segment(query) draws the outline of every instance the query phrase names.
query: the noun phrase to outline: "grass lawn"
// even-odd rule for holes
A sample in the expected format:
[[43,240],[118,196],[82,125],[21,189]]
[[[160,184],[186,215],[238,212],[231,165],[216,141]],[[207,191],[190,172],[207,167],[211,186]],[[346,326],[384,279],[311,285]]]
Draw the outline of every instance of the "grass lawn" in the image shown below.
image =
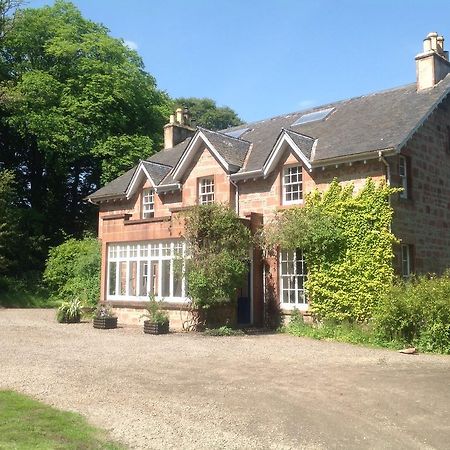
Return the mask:
[[28,397],[11,391],[0,391],[0,449],[15,449],[19,450],[32,449],[40,450],[47,449],[81,449],[85,450],[104,449],[118,450],[124,447],[107,439],[105,432],[90,425],[81,415],[52,408]]

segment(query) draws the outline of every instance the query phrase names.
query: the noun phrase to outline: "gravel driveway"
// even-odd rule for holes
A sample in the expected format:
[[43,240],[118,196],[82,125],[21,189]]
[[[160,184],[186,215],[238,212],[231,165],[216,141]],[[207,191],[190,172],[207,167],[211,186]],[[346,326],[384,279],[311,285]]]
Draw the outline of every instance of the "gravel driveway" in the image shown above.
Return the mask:
[[0,388],[13,389],[33,396],[53,406],[82,413],[94,424],[109,430],[112,436],[133,448],[158,449],[188,449],[395,448],[450,448],[450,357],[426,355],[402,355],[391,351],[367,349],[349,345],[298,338],[280,334],[224,338],[187,334],[156,336],[144,335],[140,328],[122,328],[114,330],[95,330],[90,323],[67,325],[56,324],[52,310],[0,310]]

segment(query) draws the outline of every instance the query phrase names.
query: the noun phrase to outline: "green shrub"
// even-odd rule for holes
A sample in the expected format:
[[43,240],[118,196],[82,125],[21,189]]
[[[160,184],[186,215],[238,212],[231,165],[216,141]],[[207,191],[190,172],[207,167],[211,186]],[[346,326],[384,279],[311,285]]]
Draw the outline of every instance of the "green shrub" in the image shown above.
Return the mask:
[[65,300],[77,298],[81,298],[86,305],[95,306],[99,299],[100,289],[100,269],[101,265],[100,244],[96,238],[88,236],[81,240],[70,238],[62,244],[50,250],[44,274],[44,280],[49,288],[52,298],[56,298],[60,300]]
[[384,346],[384,343],[378,340],[373,334],[372,327],[367,324],[362,324],[345,322],[339,322],[329,321],[309,324],[304,322],[301,314],[294,310],[289,323],[284,330],[293,335],[310,337],[316,339],[334,340],[347,343],[367,345],[380,345]]
[[153,295],[151,295],[148,303],[144,310],[148,311],[140,316],[153,323],[164,324],[169,321],[169,316],[167,312],[161,310],[161,302],[157,301]]
[[207,328],[204,333],[205,335],[212,336],[243,336],[244,332],[241,330],[231,328],[225,325],[218,328],[210,328],[212,329]]
[[450,354],[450,270],[441,277],[419,277],[408,282],[399,282],[393,286],[380,298],[380,302],[375,314],[374,323],[376,332],[379,338],[388,341],[397,340],[402,342],[406,345],[413,345],[423,351],[436,352]]
[[69,301],[61,303],[57,311],[56,317],[58,322],[63,323],[79,322],[81,317],[82,309],[82,304],[78,298],[75,298]]
[[47,290],[42,284],[41,274],[33,272],[29,272],[21,278],[14,278],[10,276],[4,276],[0,275],[0,306],[11,308],[28,308],[32,307],[43,308],[52,308],[57,306],[60,302],[49,298],[49,294]]

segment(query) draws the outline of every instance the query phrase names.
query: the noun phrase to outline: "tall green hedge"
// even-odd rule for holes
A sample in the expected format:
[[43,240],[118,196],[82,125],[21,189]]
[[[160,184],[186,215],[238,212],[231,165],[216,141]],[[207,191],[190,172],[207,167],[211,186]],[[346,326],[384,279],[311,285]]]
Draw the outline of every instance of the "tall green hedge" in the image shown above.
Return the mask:
[[44,280],[49,288],[53,299],[63,300],[67,301],[78,297],[84,304],[93,306],[98,302],[100,293],[100,270],[101,264],[100,243],[96,238],[88,236],[80,240],[70,238],[60,245],[50,250],[44,274]]

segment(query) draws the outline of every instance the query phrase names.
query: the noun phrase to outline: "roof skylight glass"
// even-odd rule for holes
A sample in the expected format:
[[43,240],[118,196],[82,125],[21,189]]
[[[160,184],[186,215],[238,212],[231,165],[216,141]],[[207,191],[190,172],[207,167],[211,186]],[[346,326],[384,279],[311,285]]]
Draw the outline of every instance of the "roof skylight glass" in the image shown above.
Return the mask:
[[249,128],[243,128],[235,130],[223,133],[231,137],[238,138],[240,138],[243,134],[249,130]]
[[329,108],[321,110],[320,110],[305,114],[304,114],[297,119],[292,125],[293,126],[309,123],[326,119],[330,113],[335,109],[333,108]]

